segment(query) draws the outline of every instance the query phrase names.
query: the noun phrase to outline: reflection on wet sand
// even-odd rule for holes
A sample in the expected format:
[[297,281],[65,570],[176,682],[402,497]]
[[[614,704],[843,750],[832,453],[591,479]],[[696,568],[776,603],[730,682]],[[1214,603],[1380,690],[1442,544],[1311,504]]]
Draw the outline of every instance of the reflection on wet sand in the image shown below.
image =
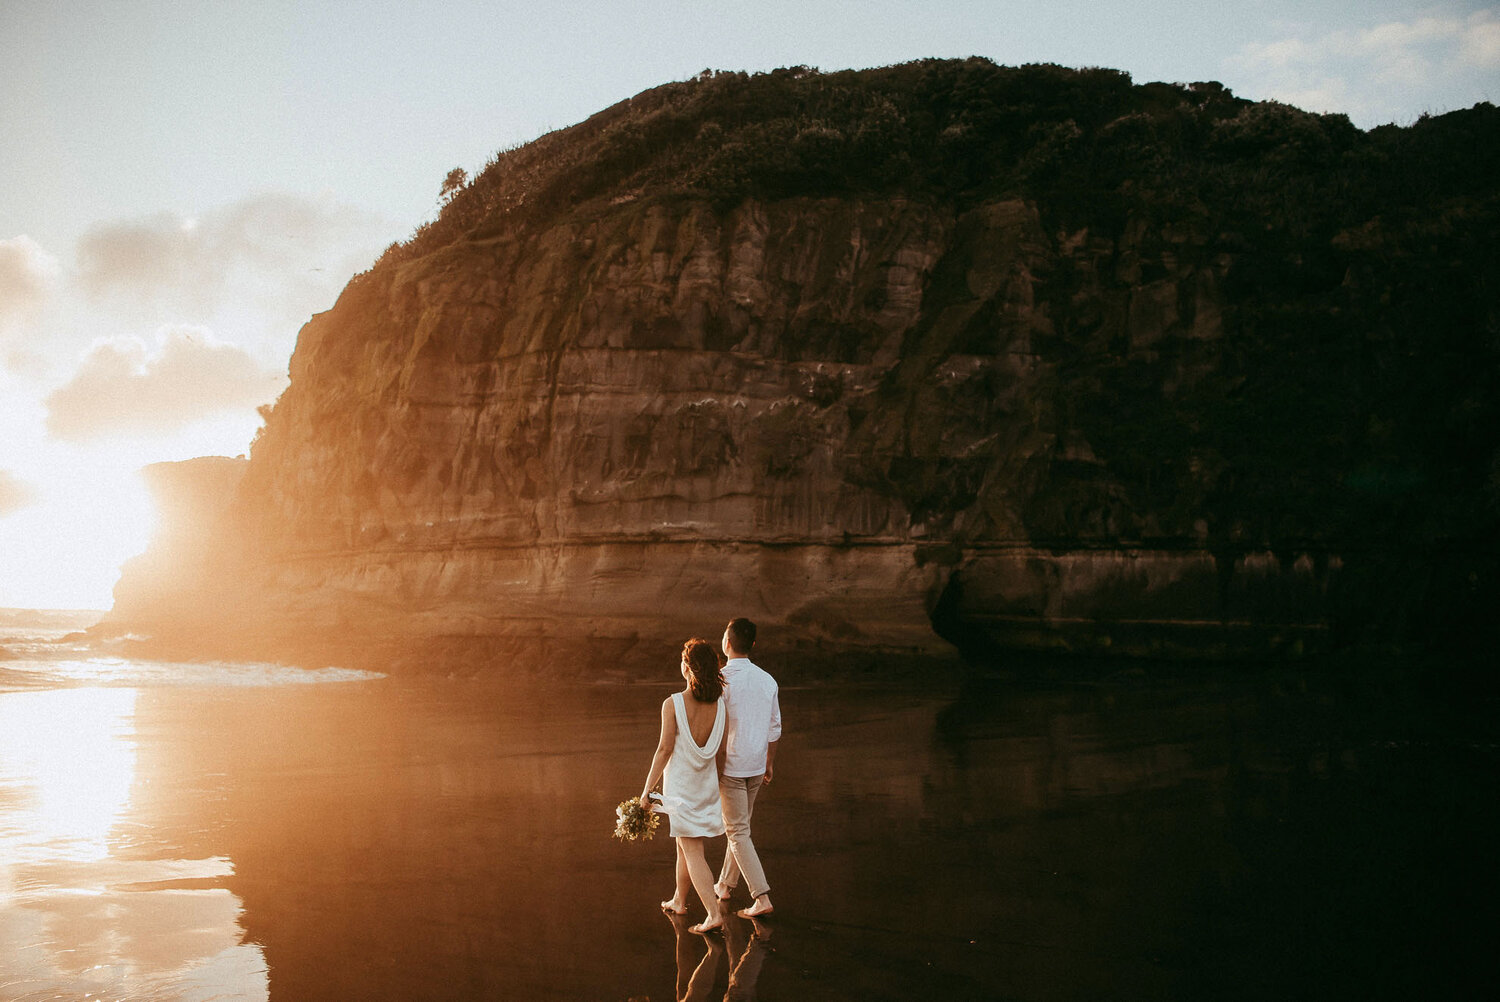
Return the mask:
[[[723,929],[709,934],[696,934],[689,931],[691,920],[685,915],[663,912],[675,931],[676,1002],[696,1002],[721,997],[729,1002],[754,1002],[757,998],[757,984],[772,933],[772,925],[758,919],[745,919],[731,913],[726,915]],[[727,979],[727,989],[721,976],[721,966]]]
[[676,1002],[703,1002],[709,998],[717,977],[719,966],[726,952],[723,938],[719,933],[696,934],[689,931],[689,921],[684,915],[664,912],[673,927],[675,935],[676,982],[675,993]]
[[0,998],[111,997],[267,999],[266,968],[257,946],[241,942],[240,900],[222,885],[234,870],[228,858],[163,858],[157,845],[152,818],[137,811],[132,793],[160,777],[140,773],[135,728],[140,695],[135,689],[75,688],[0,693],[0,984]]
[[71,861],[90,862],[109,858],[108,836],[127,805],[135,771],[135,749],[129,735],[137,694],[133,689],[84,688],[4,694],[0,699],[0,769],[12,816],[6,855],[0,858],[0,867],[24,860],[34,862]]
[[332,686],[142,689],[130,695],[0,694],[0,709],[16,727],[86,731],[99,768],[74,806],[40,795],[82,769],[66,742],[0,737],[0,945],[0,999],[44,985],[62,995],[105,983],[159,996],[276,999],[723,998],[760,1000],[1210,998],[1366,993],[1445,995],[1445,972],[1494,968],[1476,914],[1497,899],[1494,745],[1466,743],[1395,700],[1365,704],[1335,692],[1286,690],[1272,678],[975,687],[956,702],[911,689],[783,684],[784,732],[775,783],[756,804],[756,836],[778,904],[769,924],[730,917],[724,934],[707,939],[667,927],[656,904],[670,893],[671,840],[624,844],[611,838],[614,806],[638,785],[640,761],[656,741],[657,707],[676,679],[658,685],[512,685],[448,679],[397,679]]
[[727,946],[730,966],[725,999],[731,1002],[754,1002],[757,998],[757,985],[762,965],[765,961],[772,932],[769,922],[756,919],[743,919],[731,914],[726,919],[724,934]]

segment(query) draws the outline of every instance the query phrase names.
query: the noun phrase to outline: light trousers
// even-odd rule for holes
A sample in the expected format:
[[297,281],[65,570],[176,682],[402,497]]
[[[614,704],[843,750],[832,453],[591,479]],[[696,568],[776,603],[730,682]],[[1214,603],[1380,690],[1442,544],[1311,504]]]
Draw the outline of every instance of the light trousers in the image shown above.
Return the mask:
[[720,777],[720,792],[728,846],[719,883],[730,890],[738,886],[742,873],[749,892],[754,899],[769,892],[769,886],[751,837],[751,816],[756,795],[763,782],[763,776],[758,775],[753,777]]

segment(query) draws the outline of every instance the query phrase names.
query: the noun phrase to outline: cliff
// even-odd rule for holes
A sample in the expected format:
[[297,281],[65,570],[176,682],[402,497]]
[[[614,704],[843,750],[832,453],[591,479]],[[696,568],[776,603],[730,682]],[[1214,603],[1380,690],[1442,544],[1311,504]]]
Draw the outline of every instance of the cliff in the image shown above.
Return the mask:
[[1239,100],[1217,85],[1133,85],[1125,74],[964,61],[845,73],[708,74],[651,91],[497,159],[407,243],[392,248],[301,332],[290,375],[211,546],[179,560],[178,595],[126,571],[110,628],[147,624],[161,637],[194,635],[192,609],[206,609],[218,634],[290,651],[358,648],[418,661],[455,646],[493,658],[567,659],[586,649],[653,657],[739,613],[763,622],[777,646],[942,656],[954,642],[975,657],[1012,648],[1237,654],[1474,627],[1495,592],[1500,423],[1494,390],[1500,344],[1495,295],[1500,116],[1488,104],[1402,129],[1356,130],[1345,119]]

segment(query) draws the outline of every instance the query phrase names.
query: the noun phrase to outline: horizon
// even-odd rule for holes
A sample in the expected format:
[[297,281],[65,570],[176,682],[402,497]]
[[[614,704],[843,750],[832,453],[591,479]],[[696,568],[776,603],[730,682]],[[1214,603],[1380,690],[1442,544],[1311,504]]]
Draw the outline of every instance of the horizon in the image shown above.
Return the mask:
[[106,608],[48,608],[0,606],[0,616],[8,616],[14,618],[19,614],[26,615],[64,615],[107,614],[110,610]]

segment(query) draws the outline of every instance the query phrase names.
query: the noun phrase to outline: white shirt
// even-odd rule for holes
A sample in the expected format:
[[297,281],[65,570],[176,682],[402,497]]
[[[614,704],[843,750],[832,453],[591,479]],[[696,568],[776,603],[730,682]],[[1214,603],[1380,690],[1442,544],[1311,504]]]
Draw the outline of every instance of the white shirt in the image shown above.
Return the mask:
[[735,657],[729,659],[723,670],[726,684],[724,698],[727,716],[725,738],[726,755],[724,776],[744,778],[764,775],[767,762],[767,746],[769,742],[778,740],[781,734],[778,687],[774,678],[747,658]]

